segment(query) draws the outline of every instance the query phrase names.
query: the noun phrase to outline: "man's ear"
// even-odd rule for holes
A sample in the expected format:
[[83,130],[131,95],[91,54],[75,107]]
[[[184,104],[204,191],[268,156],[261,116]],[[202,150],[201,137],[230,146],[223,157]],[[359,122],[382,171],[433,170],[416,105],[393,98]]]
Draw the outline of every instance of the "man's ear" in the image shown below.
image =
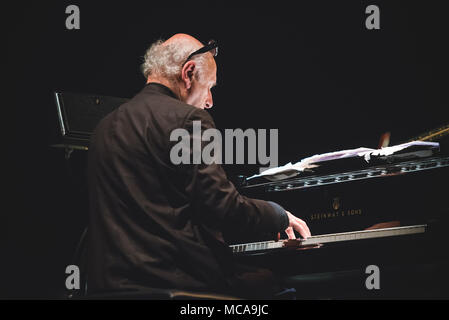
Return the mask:
[[181,78],[185,85],[187,90],[188,90],[191,88],[192,84],[194,71],[196,67],[196,63],[193,61],[188,61],[183,67],[181,71]]

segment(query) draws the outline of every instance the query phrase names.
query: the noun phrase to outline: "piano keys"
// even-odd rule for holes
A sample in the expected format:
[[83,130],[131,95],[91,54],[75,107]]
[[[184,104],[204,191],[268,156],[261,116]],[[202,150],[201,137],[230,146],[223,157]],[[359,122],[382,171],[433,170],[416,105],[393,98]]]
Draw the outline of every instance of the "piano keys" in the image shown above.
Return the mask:
[[415,225],[413,226],[386,228],[348,232],[312,236],[306,239],[297,239],[273,241],[266,241],[231,245],[232,252],[236,254],[248,254],[264,252],[269,250],[288,249],[318,248],[326,244],[347,241],[352,241],[390,237],[425,233],[427,225]]

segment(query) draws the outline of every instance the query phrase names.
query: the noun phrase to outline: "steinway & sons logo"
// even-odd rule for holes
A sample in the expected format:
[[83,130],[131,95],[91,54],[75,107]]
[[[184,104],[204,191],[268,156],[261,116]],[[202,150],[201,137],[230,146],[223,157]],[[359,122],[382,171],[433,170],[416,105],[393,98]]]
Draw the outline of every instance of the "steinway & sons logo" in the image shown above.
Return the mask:
[[338,197],[336,197],[332,199],[331,208],[332,206],[333,211],[324,212],[312,213],[310,216],[310,220],[320,220],[337,218],[344,217],[358,216],[362,215],[362,210],[361,208],[357,209],[343,209],[339,210],[342,206],[341,199]]

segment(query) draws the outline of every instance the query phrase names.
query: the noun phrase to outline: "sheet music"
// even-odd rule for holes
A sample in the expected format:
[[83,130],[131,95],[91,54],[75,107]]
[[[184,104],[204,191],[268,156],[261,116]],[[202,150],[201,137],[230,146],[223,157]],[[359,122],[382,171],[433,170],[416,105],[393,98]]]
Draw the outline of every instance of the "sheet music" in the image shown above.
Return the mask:
[[321,162],[348,158],[363,157],[366,162],[370,161],[372,157],[388,157],[405,151],[408,149],[413,149],[412,155],[413,154],[418,157],[426,156],[431,154],[422,152],[424,151],[433,152],[431,151],[439,148],[439,143],[435,142],[414,141],[379,149],[374,149],[363,147],[320,154],[305,158],[293,164],[291,162],[279,167],[268,169],[259,174],[256,174],[246,179],[249,180],[260,177],[263,177],[271,181],[278,181],[293,177],[309,169],[315,168],[319,166]]
[[389,156],[413,147],[416,149],[415,152],[416,155],[419,156],[419,152],[427,150],[438,149],[440,144],[437,142],[411,141],[413,142],[404,143],[399,145],[387,147],[371,151],[364,152],[361,156],[363,156],[366,161],[370,160],[372,156]]

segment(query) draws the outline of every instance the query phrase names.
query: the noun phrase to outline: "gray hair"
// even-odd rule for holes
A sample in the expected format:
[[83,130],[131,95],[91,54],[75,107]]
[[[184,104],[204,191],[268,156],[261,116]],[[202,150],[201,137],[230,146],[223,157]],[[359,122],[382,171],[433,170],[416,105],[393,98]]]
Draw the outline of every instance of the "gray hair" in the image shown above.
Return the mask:
[[[162,77],[170,81],[174,81],[180,78],[182,68],[183,64],[189,55],[198,49],[198,47],[188,41],[177,41],[167,45],[163,45],[164,40],[157,40],[145,52],[143,64],[141,66],[141,70],[145,78],[152,76]],[[195,61],[197,67],[194,73],[195,77],[201,77],[206,65],[206,55],[200,54],[191,58],[191,60]]]

